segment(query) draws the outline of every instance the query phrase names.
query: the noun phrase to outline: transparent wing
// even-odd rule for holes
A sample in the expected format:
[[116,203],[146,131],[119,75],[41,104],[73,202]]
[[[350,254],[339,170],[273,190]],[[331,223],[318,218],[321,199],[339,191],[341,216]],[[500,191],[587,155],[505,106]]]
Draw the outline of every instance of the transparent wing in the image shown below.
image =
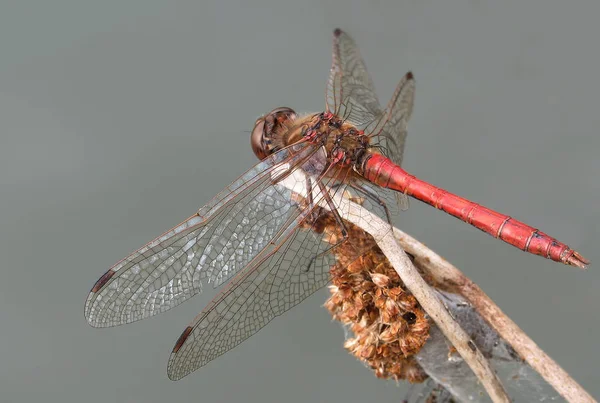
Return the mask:
[[339,116],[358,127],[375,120],[381,113],[381,107],[378,100],[373,83],[367,71],[366,66],[353,39],[339,28],[334,31],[332,65],[327,87],[326,102],[327,110]]
[[266,325],[274,318],[296,305],[323,286],[329,281],[329,268],[334,262],[332,254],[327,252],[331,245],[323,241],[310,229],[302,229],[292,226],[283,237],[284,241],[274,249],[256,258],[247,271],[235,277],[219,295],[201,313],[182,334],[174,348],[168,364],[168,375],[170,379],[177,380],[187,375],[236,346]]
[[289,189],[274,183],[274,175],[285,175],[314,152],[313,146],[301,146],[293,153],[286,148],[262,161],[219,194],[198,212],[178,226],[160,236],[115,265],[102,276],[91,290],[85,305],[85,315],[89,323],[95,327],[114,326],[139,320],[168,310],[201,292],[203,283],[210,282],[219,285],[246,266],[277,234],[281,226],[298,214]]
[[[310,203],[294,221],[288,221],[285,228],[260,255],[251,262],[247,270],[239,274],[227,285],[184,331],[175,345],[168,364],[168,375],[170,379],[177,380],[196,370],[239,344],[262,328],[275,318],[299,303],[329,282],[329,270],[336,262],[336,251],[341,248],[345,251],[344,262],[348,264],[358,257],[368,245],[359,239],[348,238],[344,241],[341,222],[346,218],[328,212],[319,206],[330,200],[335,210],[334,194],[347,195],[349,188],[337,182],[330,178],[324,178],[321,188],[317,182],[312,188],[312,205],[302,187],[293,190],[303,198],[303,204]],[[301,183],[301,179],[291,178],[293,183]]]
[[361,205],[376,214],[382,219],[390,222],[391,218],[399,214],[401,210],[406,210],[408,207],[408,199],[405,194],[401,193],[375,185],[363,178],[354,178],[350,183],[350,190],[355,197],[355,201],[359,201]]
[[374,121],[368,124],[364,130],[366,134],[372,137],[381,146],[384,153],[389,158],[396,164],[400,166],[402,162],[404,147],[407,134],[407,124],[412,114],[414,102],[415,84],[413,75],[410,71],[402,79],[397,86],[394,93],[387,106],[385,111]]
[[[365,63],[360,54],[357,45],[351,37],[340,29],[336,29],[334,33],[332,65],[326,91],[326,109],[353,124],[364,129],[365,133],[374,137],[374,145],[378,146],[386,156],[401,167],[406,136],[406,125],[412,113],[415,88],[413,74],[408,72],[399,83],[385,111],[381,109],[372,80],[367,71]],[[395,198],[400,210],[406,210],[410,204],[407,196],[397,192]]]
[[[374,138],[372,144],[379,146],[382,153],[398,166],[401,166],[403,159],[403,155],[407,133],[407,124],[412,114],[414,102],[415,86],[414,76],[409,72],[402,79],[397,86],[395,91],[386,108],[379,119],[367,125],[364,130],[366,134]],[[396,201],[402,210],[406,210],[409,205],[409,198],[404,194],[396,192]]]

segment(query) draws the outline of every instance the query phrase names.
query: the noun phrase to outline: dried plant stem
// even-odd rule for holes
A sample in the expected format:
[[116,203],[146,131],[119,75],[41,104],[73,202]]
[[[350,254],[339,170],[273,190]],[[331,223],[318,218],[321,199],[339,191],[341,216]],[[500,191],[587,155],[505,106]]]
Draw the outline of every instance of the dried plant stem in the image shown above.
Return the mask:
[[597,402],[594,398],[588,393],[565,371],[532,340],[473,282],[454,266],[421,243],[399,229],[394,228],[394,234],[404,250],[412,254],[415,258],[415,264],[425,272],[430,275],[435,283],[465,297],[479,313],[522,358],[550,384],[559,394],[569,402],[578,403]]
[[467,334],[454,319],[432,289],[421,276],[396,239],[388,224],[358,205],[340,197],[336,201],[341,214],[347,220],[360,227],[372,236],[376,241],[379,247],[386,256],[408,289],[418,301],[422,307],[431,317],[442,332],[473,371],[480,381],[494,402],[511,402],[495,372],[489,363]]
[[[455,267],[424,245],[397,228],[392,233],[388,224],[361,206],[341,196],[336,192],[333,196],[336,205],[343,217],[361,228],[373,237],[409,290],[417,299],[476,375],[494,402],[510,402],[505,390],[488,362],[463,330],[452,317],[422,277],[404,252],[404,249],[415,257],[415,263],[429,275],[437,287],[458,293],[464,296],[507,343],[562,396],[568,401],[574,403],[597,402],[555,362],[546,354],[513,322],[504,314],[482,290]],[[295,170],[292,175],[278,183],[306,198],[306,180],[300,170]],[[322,200],[321,195],[315,194],[312,200]],[[329,205],[321,201],[320,206],[329,210]]]

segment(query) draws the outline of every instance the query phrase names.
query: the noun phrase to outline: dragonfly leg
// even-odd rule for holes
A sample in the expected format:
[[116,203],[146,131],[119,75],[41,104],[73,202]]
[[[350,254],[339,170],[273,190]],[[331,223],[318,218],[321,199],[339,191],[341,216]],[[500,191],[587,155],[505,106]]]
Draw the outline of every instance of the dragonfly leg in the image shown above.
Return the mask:
[[305,272],[308,272],[313,265],[316,260],[321,257],[326,255],[331,251],[340,245],[347,241],[348,237],[346,234],[346,237],[341,238],[341,239],[330,247],[316,255],[311,258],[308,264],[305,269]]
[[307,200],[307,210],[309,213],[306,218],[311,224],[316,222],[319,215],[318,210],[320,209],[315,208],[313,192],[313,186],[312,182],[311,177],[307,176],[305,186],[306,184]]
[[376,203],[384,210],[386,217],[387,222],[392,226],[391,216],[389,210],[385,201],[378,196],[378,195],[367,188],[365,188],[354,182],[350,182],[349,186],[361,193],[372,200],[372,201]]
[[340,226],[342,238],[345,240],[348,238],[348,231],[345,224],[336,207],[326,186],[319,180],[317,183],[322,194],[330,210],[330,211],[338,225]]
[[334,244],[328,248],[324,251],[316,255],[311,258],[309,263],[304,271],[309,271],[313,265],[316,259],[329,253],[333,249],[337,247],[347,241],[349,237],[347,228],[338,212],[326,186],[324,186],[319,180],[317,183],[322,194],[325,200],[329,207],[330,211],[334,218],[340,229],[341,234],[341,238]]
[[393,225],[391,219],[391,215],[387,206],[387,203],[376,194],[372,192],[367,188],[363,188],[358,184],[353,181],[352,180],[349,184],[337,183],[331,186],[332,189],[336,190],[343,185],[349,186],[367,197],[377,204],[384,210],[386,217],[386,221],[391,225]]

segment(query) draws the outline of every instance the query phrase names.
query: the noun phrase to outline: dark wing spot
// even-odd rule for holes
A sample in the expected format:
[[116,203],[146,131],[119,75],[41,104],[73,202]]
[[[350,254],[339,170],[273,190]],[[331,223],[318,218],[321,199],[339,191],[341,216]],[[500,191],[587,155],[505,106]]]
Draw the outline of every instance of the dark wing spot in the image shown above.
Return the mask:
[[178,339],[172,351],[172,353],[177,353],[184,343],[189,336],[193,329],[191,326],[188,326],[183,332]]
[[106,273],[101,276],[100,278],[95,284],[91,291],[91,292],[96,293],[101,289],[102,289],[105,284],[114,276],[115,272],[113,269],[109,269]]

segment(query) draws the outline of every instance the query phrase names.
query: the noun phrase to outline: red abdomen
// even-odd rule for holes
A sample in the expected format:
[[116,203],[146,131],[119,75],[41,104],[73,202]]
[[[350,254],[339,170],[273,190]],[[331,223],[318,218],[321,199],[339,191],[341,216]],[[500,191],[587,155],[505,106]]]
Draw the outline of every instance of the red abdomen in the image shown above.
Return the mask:
[[497,212],[434,186],[411,175],[385,157],[379,154],[374,154],[364,163],[362,175],[368,180],[380,186],[404,193],[444,211],[453,216],[478,228],[487,233],[527,252],[546,257],[555,261],[583,268],[590,262],[566,245],[532,227],[503,214]]

